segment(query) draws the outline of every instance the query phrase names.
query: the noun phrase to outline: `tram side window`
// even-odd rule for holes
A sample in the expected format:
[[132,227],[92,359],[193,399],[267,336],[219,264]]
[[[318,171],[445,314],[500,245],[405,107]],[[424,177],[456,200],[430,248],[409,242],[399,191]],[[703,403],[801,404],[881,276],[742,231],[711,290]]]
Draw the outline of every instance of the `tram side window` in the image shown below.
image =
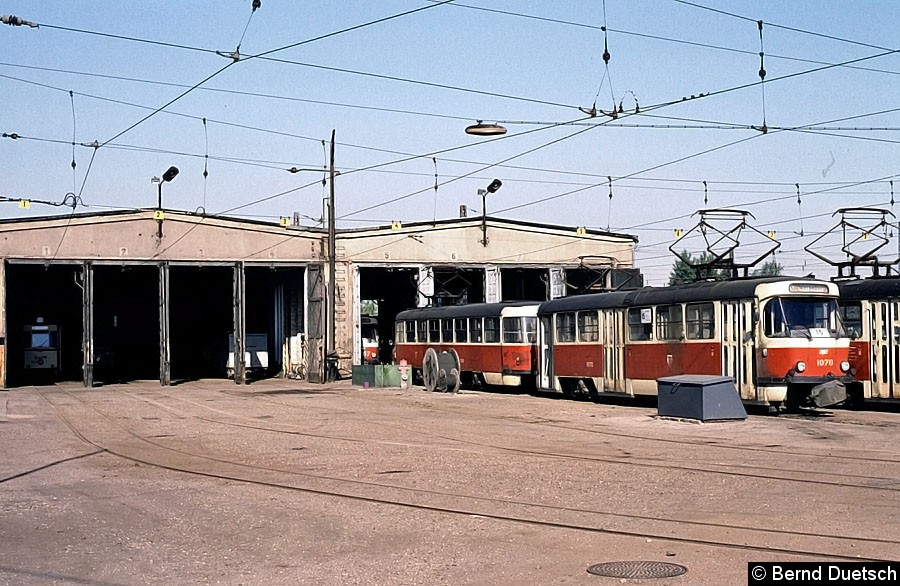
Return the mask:
[[441,319],[441,337],[444,342],[453,342],[454,340],[453,336],[454,332],[453,327],[453,319]]
[[482,324],[482,318],[469,318],[468,322],[469,330],[469,338],[472,343],[480,343],[483,341]]
[[417,340],[422,343],[426,343],[429,339],[428,330],[428,320],[422,320],[417,322]]
[[404,322],[397,322],[395,325],[395,342],[399,344],[400,343],[406,343],[406,330]]
[[517,317],[508,317],[502,318],[503,342],[506,343],[514,343],[519,344],[523,343],[524,335],[521,318]]
[[847,332],[848,336],[855,339],[861,337],[862,333],[862,316],[861,303],[847,303],[840,307],[841,318]]
[[568,312],[566,313],[559,313],[555,315],[555,320],[556,342],[574,342],[576,339],[576,329],[575,312]]
[[500,342],[500,317],[484,317],[484,326],[483,337],[485,343],[496,343]]
[[656,312],[656,325],[657,339],[662,340],[680,340],[684,338],[682,318],[683,313],[681,305],[672,305],[674,306],[657,307]]
[[416,322],[412,321],[405,322],[405,329],[406,333],[405,340],[408,344],[416,341]]
[[702,303],[700,304],[690,304],[686,306],[686,313],[687,339],[711,339],[715,337],[714,324],[714,307],[712,303]]
[[588,312],[578,312],[578,330],[580,342],[595,342],[599,340],[599,315],[595,312],[590,311]]
[[428,319],[428,341],[431,343],[440,343],[440,319]]
[[652,308],[630,308],[628,311],[629,337],[633,341],[653,340],[652,323]]
[[455,338],[456,342],[463,343],[468,342],[467,319],[463,318],[456,318],[454,320]]

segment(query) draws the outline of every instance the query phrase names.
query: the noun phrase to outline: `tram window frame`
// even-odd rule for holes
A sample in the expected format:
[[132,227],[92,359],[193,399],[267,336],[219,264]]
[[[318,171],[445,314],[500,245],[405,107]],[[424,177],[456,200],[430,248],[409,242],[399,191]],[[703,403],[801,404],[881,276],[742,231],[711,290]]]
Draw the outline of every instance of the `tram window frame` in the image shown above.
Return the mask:
[[566,343],[575,342],[577,338],[576,312],[562,312],[554,315],[554,323],[555,341],[558,343]]
[[683,307],[680,305],[671,305],[667,306],[658,306],[655,313],[656,335],[658,340],[682,340],[685,338],[683,316]]
[[483,325],[482,318],[478,317],[478,318],[468,318],[469,338],[472,343],[483,343]]
[[846,302],[839,305],[839,309],[841,321],[848,336],[852,339],[862,338],[863,326],[862,314],[863,316],[862,306],[862,302]]
[[538,320],[536,316],[526,316],[521,318],[523,325],[523,329],[525,336],[525,343],[530,344],[535,344],[537,341],[537,326]]
[[417,326],[417,340],[422,343],[427,343],[429,339],[428,320],[426,319],[421,319],[416,322]]
[[686,336],[688,340],[715,339],[715,307],[713,303],[709,302],[701,303],[687,304],[685,307],[685,314]]
[[468,337],[467,318],[456,318],[453,320],[454,324],[454,338],[457,343],[468,343]]
[[[629,339],[631,341],[653,341],[653,330],[652,307],[635,307],[628,309],[627,315]],[[644,320],[644,312],[651,311],[651,317],[649,322]]]
[[415,321],[410,320],[403,322],[405,325],[405,333],[404,342],[408,343],[412,343],[416,342],[417,338],[417,327]]
[[486,316],[484,320],[483,339],[484,343],[500,343],[501,339],[501,331],[500,316]]
[[395,342],[398,344],[406,342],[406,322],[400,321],[395,324]]
[[452,318],[442,318],[440,321],[440,326],[441,342],[454,342],[454,324]]
[[440,343],[440,320],[435,318],[427,320],[428,326],[428,339],[429,343]]
[[577,325],[578,341],[587,343],[599,341],[599,314],[595,311],[579,311],[577,314]]

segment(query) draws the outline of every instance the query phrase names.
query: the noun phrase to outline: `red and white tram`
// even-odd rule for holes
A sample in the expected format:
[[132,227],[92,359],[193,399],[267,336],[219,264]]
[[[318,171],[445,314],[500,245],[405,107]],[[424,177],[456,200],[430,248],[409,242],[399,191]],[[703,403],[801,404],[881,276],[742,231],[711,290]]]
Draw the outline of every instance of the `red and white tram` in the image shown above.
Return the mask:
[[838,310],[838,289],[835,284],[807,279],[768,277],[575,296],[545,302],[539,309],[541,345],[539,371],[539,387],[569,394],[584,390],[594,396],[606,393],[634,395],[656,393],[658,378],[683,374],[725,375],[733,378],[744,402],[767,405],[800,404],[827,387],[829,397],[843,396],[842,384],[850,382],[849,343]]
[[[839,313],[837,284],[822,281],[784,277],[767,277],[565,297],[542,303],[524,302],[415,309],[398,313],[396,327],[396,359],[405,359],[433,391],[435,379],[450,373],[451,386],[481,383],[521,387],[528,390],[550,390],[570,395],[584,393],[596,397],[605,394],[656,395],[658,378],[684,374],[723,375],[733,379],[744,402],[774,406],[809,403],[812,397],[822,397],[821,407],[838,402],[844,397],[844,385],[850,382],[849,341]],[[900,345],[898,341],[896,372],[900,374]]]
[[436,366],[437,354],[447,352],[455,354],[454,361],[459,363],[456,385],[475,386],[482,384],[521,387],[532,390],[535,384],[536,364],[534,353],[536,338],[538,302],[511,302],[412,309],[401,312],[396,316],[395,333],[395,360],[406,360],[413,368],[416,377],[422,376],[424,369],[426,386],[435,378],[427,373]]
[[841,310],[844,324],[851,338],[849,358],[855,383],[851,387],[851,392],[857,397],[865,400],[888,401],[900,401],[900,279],[887,277],[839,282]]

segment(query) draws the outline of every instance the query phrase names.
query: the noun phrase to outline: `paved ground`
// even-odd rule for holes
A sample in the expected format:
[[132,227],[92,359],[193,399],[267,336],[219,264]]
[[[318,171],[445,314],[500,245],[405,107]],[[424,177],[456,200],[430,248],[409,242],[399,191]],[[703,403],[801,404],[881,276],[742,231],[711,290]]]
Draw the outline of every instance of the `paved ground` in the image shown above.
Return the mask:
[[[156,383],[139,383],[86,390],[76,384],[0,391],[0,583],[7,584],[683,584],[747,584],[747,561],[883,560],[900,558],[900,413],[836,411],[832,417],[818,419],[753,416],[743,422],[701,424],[655,418],[655,408],[568,401],[545,397],[489,393],[429,394],[420,389],[363,389],[342,383],[326,386],[274,379],[240,387],[226,381],[200,381],[163,389]],[[682,576],[657,580],[598,577],[585,572],[593,564],[614,561],[642,561],[681,564],[689,570]]]

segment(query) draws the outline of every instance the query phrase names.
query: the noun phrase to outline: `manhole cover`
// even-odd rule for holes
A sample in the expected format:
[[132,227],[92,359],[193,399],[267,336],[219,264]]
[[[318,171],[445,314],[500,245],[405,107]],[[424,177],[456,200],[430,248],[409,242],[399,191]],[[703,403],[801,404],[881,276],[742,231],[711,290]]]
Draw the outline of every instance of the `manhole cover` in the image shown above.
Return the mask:
[[595,564],[589,567],[587,571],[592,574],[607,577],[640,579],[645,578],[663,578],[679,576],[687,572],[687,568],[677,564],[647,561],[620,561]]

